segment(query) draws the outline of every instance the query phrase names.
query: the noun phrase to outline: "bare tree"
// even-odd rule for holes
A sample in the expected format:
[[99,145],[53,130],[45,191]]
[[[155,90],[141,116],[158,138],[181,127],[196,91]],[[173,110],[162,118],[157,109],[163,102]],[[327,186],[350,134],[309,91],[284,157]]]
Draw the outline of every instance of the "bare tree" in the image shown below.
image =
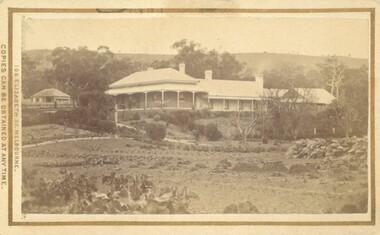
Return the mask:
[[250,114],[251,115],[250,120],[245,122],[241,120],[241,113],[242,112],[238,111],[236,121],[236,125],[240,135],[241,135],[241,140],[244,144],[245,143],[247,142],[247,138],[248,136],[257,125],[259,123],[260,117],[259,112],[257,112],[251,111]]
[[326,82],[327,83],[325,84],[331,88],[331,94],[335,96],[338,100],[339,99],[340,87],[343,83],[344,75],[344,71],[345,71],[347,67],[344,63],[340,61],[334,56],[326,59],[323,63],[319,64],[318,65],[319,68],[321,73],[324,77]]

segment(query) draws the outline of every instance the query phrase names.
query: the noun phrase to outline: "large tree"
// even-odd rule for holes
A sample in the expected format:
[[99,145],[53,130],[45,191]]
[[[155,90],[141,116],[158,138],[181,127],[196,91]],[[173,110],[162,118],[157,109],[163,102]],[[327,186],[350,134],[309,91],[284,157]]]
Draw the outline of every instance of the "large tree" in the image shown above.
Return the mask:
[[329,57],[325,59],[323,63],[318,64],[319,69],[325,80],[327,86],[330,87],[330,93],[336,97],[338,99],[339,99],[340,89],[344,81],[344,73],[347,68],[347,67],[344,63],[340,61],[334,56],[333,57]]
[[186,73],[196,78],[204,78],[204,74],[205,70],[213,70],[213,78],[218,79],[234,80],[241,79],[254,79],[250,68],[248,68],[246,64],[238,61],[235,56],[227,52],[224,52],[221,54],[215,50],[209,50],[200,44],[193,41],[189,41],[185,39],[179,41],[174,43],[172,46],[173,49],[177,50],[177,54],[174,56],[174,60],[175,64],[184,63],[186,64]]
[[304,71],[304,67],[295,64],[287,63],[283,63],[285,64],[280,64],[275,68],[269,71],[264,71],[264,87],[269,88],[279,88],[288,89],[296,87],[310,87],[305,77]]

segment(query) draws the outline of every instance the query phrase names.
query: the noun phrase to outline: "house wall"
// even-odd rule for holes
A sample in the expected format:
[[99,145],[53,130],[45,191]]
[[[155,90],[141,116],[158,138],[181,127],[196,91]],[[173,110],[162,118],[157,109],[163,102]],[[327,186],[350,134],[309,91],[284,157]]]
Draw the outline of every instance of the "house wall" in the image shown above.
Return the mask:
[[166,91],[164,94],[164,107],[170,108],[174,108],[177,107],[177,92],[175,91]]
[[[147,108],[160,108],[162,105],[162,92],[158,91],[160,92],[151,92],[147,93]],[[145,102],[145,94],[143,94],[143,98],[141,108],[144,108]],[[164,98],[167,99],[167,97]]]
[[180,102],[179,104],[180,108],[192,108],[193,106],[193,93],[191,92],[181,92],[180,95]]
[[224,110],[223,105],[223,100],[215,99],[210,99],[210,109],[214,111],[222,111]]
[[[237,111],[239,110],[238,101],[236,100],[230,100],[226,99],[223,103],[223,99],[210,99],[210,102],[212,102],[212,109],[210,110],[217,111]],[[248,108],[247,110],[249,110]]]
[[54,102],[70,102],[70,98],[68,97],[54,97]]
[[197,109],[204,109],[209,108],[208,98],[206,93],[195,93],[195,104]]

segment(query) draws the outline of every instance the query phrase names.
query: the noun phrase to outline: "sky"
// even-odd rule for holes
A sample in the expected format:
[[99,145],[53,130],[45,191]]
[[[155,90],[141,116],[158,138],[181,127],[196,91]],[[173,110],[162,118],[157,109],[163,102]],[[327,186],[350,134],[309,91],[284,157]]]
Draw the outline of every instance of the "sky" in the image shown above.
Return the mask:
[[23,22],[23,50],[40,49],[53,49],[60,46],[75,48],[86,45],[89,49],[96,49],[100,45],[106,45],[114,52],[130,53],[171,54],[176,52],[170,47],[174,42],[184,39],[192,40],[201,43],[204,47],[222,52],[227,51],[231,53],[258,52],[285,53],[309,55],[334,55],[349,56],[359,58],[369,58],[369,21],[364,18],[339,18],[261,17],[224,17],[206,16],[202,17],[174,16],[166,15],[162,17],[141,17],[112,19],[108,18],[104,19],[50,19],[26,18]]

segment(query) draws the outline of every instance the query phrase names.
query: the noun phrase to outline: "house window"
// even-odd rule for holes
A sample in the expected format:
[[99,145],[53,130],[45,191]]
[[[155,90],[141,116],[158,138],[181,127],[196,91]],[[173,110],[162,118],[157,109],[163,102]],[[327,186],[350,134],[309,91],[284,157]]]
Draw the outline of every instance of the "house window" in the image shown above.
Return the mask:
[[254,101],[252,103],[252,111],[254,111],[258,110],[258,102]]
[[209,104],[209,108],[212,109],[213,109],[213,100],[210,100]]
[[182,102],[185,98],[183,93],[182,93],[179,94],[179,98]]
[[225,110],[229,110],[229,105],[230,107],[229,103],[229,100],[225,100]]
[[154,94],[153,96],[153,100],[157,100],[157,94]]
[[244,108],[244,101],[242,100],[240,101],[239,102],[239,110],[243,110]]

